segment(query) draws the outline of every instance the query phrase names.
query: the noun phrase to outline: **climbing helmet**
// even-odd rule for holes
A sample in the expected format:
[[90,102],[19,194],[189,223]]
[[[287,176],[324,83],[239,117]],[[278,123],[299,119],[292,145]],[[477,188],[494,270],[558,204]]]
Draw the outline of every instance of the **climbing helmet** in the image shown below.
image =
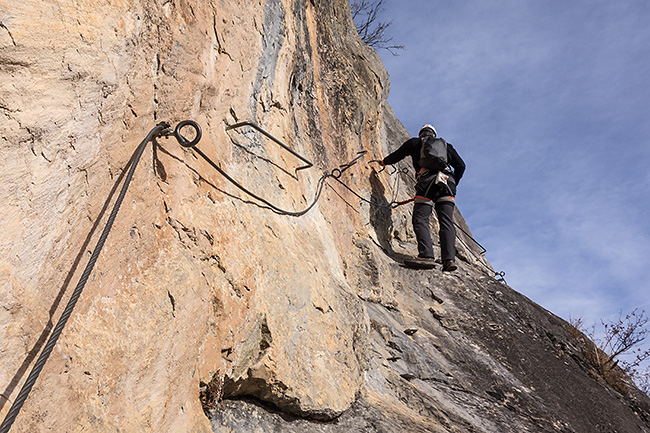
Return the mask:
[[434,126],[433,126],[429,124],[425,124],[420,130],[418,136],[421,137],[427,132],[429,131],[432,132],[435,137],[437,137],[437,132]]

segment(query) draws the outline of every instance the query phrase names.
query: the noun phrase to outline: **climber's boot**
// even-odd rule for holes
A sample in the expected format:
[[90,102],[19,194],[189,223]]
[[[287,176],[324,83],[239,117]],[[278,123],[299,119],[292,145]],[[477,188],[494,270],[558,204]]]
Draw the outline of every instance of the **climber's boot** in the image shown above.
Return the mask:
[[455,260],[445,260],[443,263],[443,272],[449,272],[453,271],[457,269],[457,264],[456,266]]
[[415,257],[412,258],[408,258],[404,260],[404,265],[410,268],[419,269],[433,269],[435,266],[435,258]]

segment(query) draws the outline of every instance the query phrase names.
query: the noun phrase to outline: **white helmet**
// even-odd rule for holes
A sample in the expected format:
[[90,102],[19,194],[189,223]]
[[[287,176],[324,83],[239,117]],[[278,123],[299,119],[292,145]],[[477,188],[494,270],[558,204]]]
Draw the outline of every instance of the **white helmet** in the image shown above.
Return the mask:
[[420,130],[418,134],[418,136],[420,136],[421,137],[425,131],[429,130],[429,131],[433,132],[434,136],[437,137],[437,132],[434,126],[433,126],[429,124],[425,124]]

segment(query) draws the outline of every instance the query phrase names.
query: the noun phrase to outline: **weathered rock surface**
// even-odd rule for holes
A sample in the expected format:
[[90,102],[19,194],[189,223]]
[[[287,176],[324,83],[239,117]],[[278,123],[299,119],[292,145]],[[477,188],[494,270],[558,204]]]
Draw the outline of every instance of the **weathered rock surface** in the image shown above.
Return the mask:
[[[650,432],[648,399],[631,388],[625,396],[596,380],[562,321],[494,279],[490,267],[467,235],[458,235],[460,269],[451,275],[402,269],[399,259],[415,252],[408,206],[392,210],[386,206],[393,198],[409,198],[409,176],[391,177],[359,162],[343,173],[340,179],[372,205],[330,178],[316,207],[300,218],[279,215],[242,193],[190,150],[171,140],[161,139],[147,149],[104,250],[56,348],[12,429],[17,432],[249,432],[253,431],[464,432]],[[0,416],[4,417],[85,266],[135,148],[157,121],[195,119],[205,130],[199,147],[246,187],[286,210],[302,210],[316,195],[319,176],[369,150],[364,161],[382,157],[408,136],[387,105],[388,77],[376,54],[357,39],[346,0],[195,1],[191,0],[0,1],[0,228]],[[301,161],[249,127],[226,131],[226,125],[251,119],[315,163],[312,169],[295,172]],[[458,222],[469,232],[459,213]]]
[[344,432],[648,432],[648,398],[636,391],[625,397],[594,378],[592,371],[567,328],[566,323],[506,286],[478,272],[462,261],[460,271],[449,276],[437,271],[415,271],[403,269],[386,257],[387,273],[398,286],[392,305],[366,302],[371,325],[369,364],[360,396],[351,408],[338,418],[328,423],[317,423],[290,416],[255,399],[226,400],[221,408],[211,413],[214,430],[218,432]]

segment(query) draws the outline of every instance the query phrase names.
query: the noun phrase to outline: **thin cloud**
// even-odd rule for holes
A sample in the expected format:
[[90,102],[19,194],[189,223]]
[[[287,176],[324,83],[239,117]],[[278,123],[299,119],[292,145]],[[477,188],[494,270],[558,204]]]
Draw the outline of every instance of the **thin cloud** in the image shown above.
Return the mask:
[[454,144],[469,165],[459,189],[458,204],[480,242],[488,248],[488,258],[495,268],[506,270],[509,284],[562,317],[582,315],[587,323],[597,322],[611,311],[630,311],[638,305],[649,309],[647,292],[650,227],[646,217],[650,212],[650,80],[650,2],[619,2],[578,0],[558,7],[547,2],[499,0],[487,3],[405,1],[387,7],[393,39],[407,48],[397,57],[382,56],[391,77],[390,103],[396,114],[413,135],[423,123],[435,123],[442,136]]

